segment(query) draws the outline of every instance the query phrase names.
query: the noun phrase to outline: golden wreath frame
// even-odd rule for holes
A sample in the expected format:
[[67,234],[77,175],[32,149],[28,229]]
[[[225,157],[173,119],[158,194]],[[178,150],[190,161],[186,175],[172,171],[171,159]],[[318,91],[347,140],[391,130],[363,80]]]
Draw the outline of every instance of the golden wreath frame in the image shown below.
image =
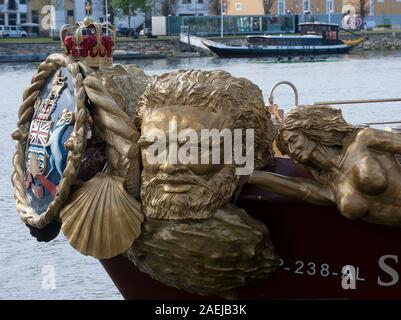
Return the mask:
[[[60,54],[51,54],[39,66],[30,83],[23,93],[23,101],[19,108],[18,115],[17,129],[12,133],[12,138],[16,140],[16,149],[13,159],[13,165],[12,182],[14,189],[14,196],[16,203],[16,208],[23,222],[33,227],[40,228],[44,227],[52,221],[59,218],[59,213],[62,207],[68,198],[72,184],[74,183],[78,173],[84,148],[85,128],[87,117],[86,103],[87,97],[83,84],[82,84],[84,77],[80,70],[79,64],[71,59]],[[67,140],[64,145],[68,152],[66,166],[64,170],[54,198],[47,208],[45,212],[38,214],[29,204],[24,187],[25,155],[26,146],[29,135],[30,126],[34,112],[34,104],[40,94],[41,90],[50,76],[61,67],[66,67],[72,75],[74,88],[75,104],[75,108],[74,112],[75,120],[73,131]]]

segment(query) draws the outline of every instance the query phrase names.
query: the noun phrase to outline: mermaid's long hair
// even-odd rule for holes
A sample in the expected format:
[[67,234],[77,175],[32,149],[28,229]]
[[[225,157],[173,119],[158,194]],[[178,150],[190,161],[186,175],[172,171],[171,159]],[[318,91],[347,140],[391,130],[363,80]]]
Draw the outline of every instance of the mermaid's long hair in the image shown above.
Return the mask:
[[[328,106],[310,105],[308,106],[300,106],[293,109],[287,114],[278,131],[276,142],[279,149],[283,154],[289,154],[288,142],[284,141],[283,134],[286,131],[291,131],[296,130],[311,140],[325,147],[329,147],[342,149],[343,147],[362,127],[351,125],[344,120],[341,110]],[[321,182],[326,183],[327,179],[323,171],[315,166],[307,164],[303,164],[314,177],[316,179]]]

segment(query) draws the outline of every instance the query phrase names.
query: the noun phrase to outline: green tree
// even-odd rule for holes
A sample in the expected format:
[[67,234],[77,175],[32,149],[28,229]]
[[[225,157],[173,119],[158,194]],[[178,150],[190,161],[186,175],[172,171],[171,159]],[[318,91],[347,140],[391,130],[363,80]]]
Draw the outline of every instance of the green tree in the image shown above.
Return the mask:
[[150,5],[148,0],[112,0],[111,3],[113,7],[115,15],[118,11],[121,15],[127,16],[128,18],[128,25],[129,31],[131,34],[131,17],[136,15],[136,10],[140,9],[141,11],[145,13],[151,10],[151,5]]

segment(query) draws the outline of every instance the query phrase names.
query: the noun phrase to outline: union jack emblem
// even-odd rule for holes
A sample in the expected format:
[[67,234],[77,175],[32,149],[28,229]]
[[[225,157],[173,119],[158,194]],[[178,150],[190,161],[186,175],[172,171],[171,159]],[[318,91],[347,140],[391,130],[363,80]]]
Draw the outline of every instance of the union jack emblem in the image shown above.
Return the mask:
[[36,119],[32,121],[30,131],[30,144],[36,145],[43,146],[47,143],[51,126],[51,121],[36,120]]

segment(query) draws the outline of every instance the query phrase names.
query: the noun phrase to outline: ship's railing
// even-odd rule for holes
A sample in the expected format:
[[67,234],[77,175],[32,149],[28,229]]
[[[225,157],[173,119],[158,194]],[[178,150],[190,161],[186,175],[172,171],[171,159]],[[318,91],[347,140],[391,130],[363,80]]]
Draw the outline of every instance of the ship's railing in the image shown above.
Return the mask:
[[[299,96],[298,91],[296,87],[292,82],[288,81],[281,81],[272,86],[269,97],[269,105],[268,107],[270,114],[271,112],[277,122],[281,122],[283,118],[283,113],[281,109],[279,109],[278,105],[274,103],[274,91],[278,86],[282,85],[286,85],[290,86],[293,90],[294,94],[294,106],[299,106]],[[368,99],[346,100],[326,101],[314,102],[313,105],[333,105],[356,104],[384,103],[389,102],[401,102],[401,98],[388,98],[384,99]],[[373,125],[396,124],[401,124],[401,119],[396,121],[374,122],[364,123],[364,125]]]
[[[396,102],[400,102],[401,98],[389,98],[385,99],[365,99],[351,100],[347,100],[327,101],[315,102],[314,105],[333,105],[354,104],[364,104],[377,103]],[[401,124],[401,119],[396,121],[374,122],[363,123],[365,124],[363,125],[369,125],[367,126],[374,125],[397,124]]]
[[326,105],[345,104],[356,104],[373,103],[392,102],[401,101],[401,98],[388,98],[386,99],[370,99],[350,100],[346,100],[328,101],[318,102],[314,102],[314,105]]
[[294,93],[295,102],[294,106],[298,106],[298,91],[296,87],[292,82],[288,81],[280,81],[273,86],[270,91],[269,102],[272,106],[274,103],[274,99],[273,95],[274,91],[278,86],[283,85],[287,85],[291,87],[293,89]]

